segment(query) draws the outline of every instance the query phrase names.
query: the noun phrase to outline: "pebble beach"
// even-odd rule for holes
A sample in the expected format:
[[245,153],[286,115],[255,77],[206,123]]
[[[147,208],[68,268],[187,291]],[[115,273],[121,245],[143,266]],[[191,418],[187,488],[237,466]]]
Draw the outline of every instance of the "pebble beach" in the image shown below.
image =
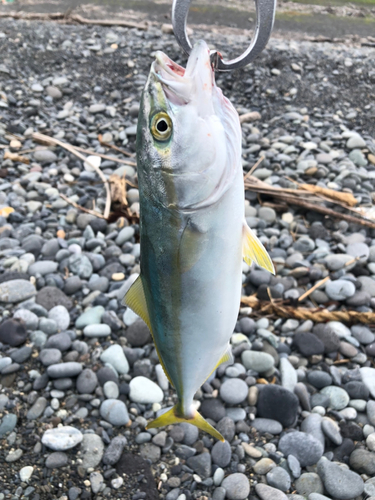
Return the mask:
[[[103,500],[107,498],[130,500],[375,500],[375,321],[319,321],[266,314],[243,304],[231,340],[234,364],[219,367],[195,396],[201,413],[227,440],[222,444],[188,424],[145,430],[147,423],[176,402],[175,395],[161,367],[148,328],[142,320],[121,303],[124,295],[139,274],[139,199],[134,152],[139,100],[155,50],[162,50],[181,65],[186,62],[168,28],[150,24],[146,30],[0,19],[0,500]],[[277,35],[258,59],[242,71],[218,75],[217,82],[243,118],[243,166],[245,175],[263,157],[252,176],[273,188],[293,190],[304,184],[352,195],[374,227],[342,219],[339,214],[357,214],[327,199],[321,204],[337,212],[337,217],[283,203],[246,189],[245,219],[267,248],[276,268],[276,276],[243,263],[243,296],[253,296],[262,304],[272,301],[290,306],[339,312],[373,313],[375,308],[375,93],[375,48],[358,43],[319,43],[290,40]],[[105,220],[107,192],[98,168],[107,180],[114,175],[127,180],[126,198],[130,217],[114,212]],[[249,41],[244,36],[195,30],[194,35],[230,54],[238,54]],[[80,149],[87,163],[64,147],[41,144],[36,132]],[[324,283],[299,300],[324,278]]]

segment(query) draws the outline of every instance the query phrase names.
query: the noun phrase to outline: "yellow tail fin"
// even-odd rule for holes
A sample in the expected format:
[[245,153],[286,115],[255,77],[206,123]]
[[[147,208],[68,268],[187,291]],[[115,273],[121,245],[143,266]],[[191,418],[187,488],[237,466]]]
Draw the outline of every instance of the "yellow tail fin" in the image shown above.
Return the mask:
[[224,437],[212,426],[196,411],[193,418],[185,418],[179,416],[178,405],[175,406],[157,418],[147,425],[146,429],[155,428],[166,426],[172,424],[180,423],[184,422],[189,423],[208,433],[217,439],[223,442],[225,441]]

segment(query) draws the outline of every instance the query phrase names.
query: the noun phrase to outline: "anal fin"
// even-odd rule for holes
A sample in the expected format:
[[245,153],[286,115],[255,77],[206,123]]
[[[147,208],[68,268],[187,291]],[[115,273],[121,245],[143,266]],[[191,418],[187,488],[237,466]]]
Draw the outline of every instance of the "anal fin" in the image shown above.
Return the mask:
[[250,266],[253,261],[259,266],[275,275],[274,265],[272,261],[263,245],[244,220],[243,225],[243,238],[242,243],[243,253],[243,257],[246,263]]
[[153,338],[155,346],[160,362],[165,373],[171,385],[174,386],[157,347],[154,337],[152,329],[145,295],[141,275],[140,275],[131,286],[127,293],[125,295],[123,302],[126,306],[133,310],[147,325]]

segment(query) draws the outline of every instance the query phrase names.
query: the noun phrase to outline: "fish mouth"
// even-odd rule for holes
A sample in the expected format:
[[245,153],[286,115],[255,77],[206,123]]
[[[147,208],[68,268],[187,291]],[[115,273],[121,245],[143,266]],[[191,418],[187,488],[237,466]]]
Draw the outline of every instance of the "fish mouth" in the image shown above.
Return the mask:
[[177,105],[184,105],[194,100],[202,102],[210,97],[207,95],[212,93],[212,89],[215,85],[214,74],[210,59],[210,51],[207,45],[204,41],[199,41],[194,46],[188,60],[186,69],[175,62],[162,52],[158,50],[155,55],[155,60],[152,66],[152,72],[157,81],[161,83],[166,96],[171,103]]

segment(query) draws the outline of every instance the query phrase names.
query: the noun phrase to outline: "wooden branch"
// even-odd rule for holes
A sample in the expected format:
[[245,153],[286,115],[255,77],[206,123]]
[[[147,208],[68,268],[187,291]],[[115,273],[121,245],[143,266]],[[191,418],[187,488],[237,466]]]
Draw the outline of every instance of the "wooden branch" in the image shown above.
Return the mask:
[[98,139],[101,145],[110,148],[119,152],[126,156],[130,157],[134,157],[134,154],[133,154],[118,147],[114,145],[107,143],[102,140],[102,136],[103,135],[99,134]]
[[[302,190],[294,189],[283,189],[270,186],[251,175],[245,182],[245,188],[255,192],[271,196],[282,200],[290,205],[295,205],[300,206],[308,210],[312,210],[334,218],[348,221],[372,228],[375,228],[375,223],[359,215],[358,216],[354,216],[338,212],[318,203],[322,199],[329,202],[339,204],[350,211],[351,207],[347,206],[343,203],[332,199],[327,199],[327,196],[320,194]],[[306,201],[306,200],[310,196],[314,197]]]
[[89,25],[112,26],[119,26],[143,30],[147,30],[148,26],[146,22],[142,23],[138,23],[133,21],[117,19],[89,19],[77,14],[66,15],[63,13],[34,13],[19,11],[21,12],[11,11],[9,12],[0,12],[0,18],[11,18],[21,20],[33,20],[56,21],[63,21],[64,23],[75,22],[80,24]]
[[106,199],[106,203],[103,218],[107,219],[109,215],[111,206],[111,196],[109,183],[100,168],[95,165],[86,158],[73,146],[69,144],[43,134],[38,133],[34,133],[32,136],[35,141],[39,141],[43,143],[59,146],[65,149],[79,158],[84,162],[90,165],[97,173],[104,183],[107,195]]
[[119,20],[109,19],[88,19],[81,16],[77,14],[72,14],[67,18],[68,22],[70,20],[75,21],[81,24],[85,24],[105,26],[119,26],[132,28],[136,28],[142,30],[147,30],[148,28],[147,23],[138,23],[131,21],[124,20],[118,19]]
[[58,195],[68,203],[78,209],[92,215],[96,216],[96,217],[105,219],[105,217],[101,214],[92,210],[86,208],[79,205],[75,202],[71,200],[63,194],[61,193]]

